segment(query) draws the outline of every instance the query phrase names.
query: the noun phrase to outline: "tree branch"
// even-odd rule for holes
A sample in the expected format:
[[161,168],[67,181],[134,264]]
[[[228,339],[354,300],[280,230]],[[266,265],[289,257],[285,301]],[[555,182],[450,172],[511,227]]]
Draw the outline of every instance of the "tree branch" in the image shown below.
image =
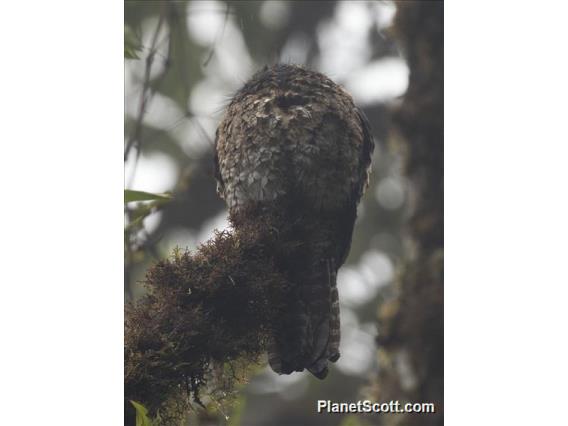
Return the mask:
[[[200,404],[200,390],[221,387],[229,395],[233,384],[232,374],[221,374],[216,381],[212,372],[215,368],[233,368],[238,365],[254,365],[265,351],[271,334],[288,304],[289,283],[277,270],[275,260],[292,252],[298,242],[292,235],[300,235],[296,224],[288,224],[276,210],[258,215],[252,213],[254,207],[237,217],[232,217],[230,222],[239,230],[221,232],[193,253],[176,250],[170,259],[160,261],[148,270],[145,283],[149,293],[140,300],[125,307],[125,408],[126,424],[134,424],[134,413],[129,401],[133,400],[142,403],[153,416],[164,420],[182,416],[190,404],[190,397]],[[254,221],[247,222],[249,217],[255,217]]]

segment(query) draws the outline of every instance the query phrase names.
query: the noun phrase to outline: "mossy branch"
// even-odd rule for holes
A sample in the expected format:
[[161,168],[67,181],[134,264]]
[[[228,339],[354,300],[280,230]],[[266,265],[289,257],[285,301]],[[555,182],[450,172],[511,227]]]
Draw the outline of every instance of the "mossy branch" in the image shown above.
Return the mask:
[[[298,241],[294,236],[302,235],[297,224],[288,224],[276,211],[259,214],[252,208],[237,217],[230,217],[234,230],[220,232],[193,253],[177,249],[169,259],[161,260],[147,271],[145,282],[147,293],[142,299],[127,306],[125,314],[125,399],[127,424],[133,424],[134,412],[129,400],[141,402],[154,417],[165,418],[182,414],[192,400],[200,404],[200,391],[213,380],[211,373],[215,366],[250,365],[258,362],[259,356],[265,352],[271,334],[288,302],[290,284],[278,271],[275,259],[280,259],[297,247]],[[226,391],[230,390],[233,381],[231,377],[218,377]]]

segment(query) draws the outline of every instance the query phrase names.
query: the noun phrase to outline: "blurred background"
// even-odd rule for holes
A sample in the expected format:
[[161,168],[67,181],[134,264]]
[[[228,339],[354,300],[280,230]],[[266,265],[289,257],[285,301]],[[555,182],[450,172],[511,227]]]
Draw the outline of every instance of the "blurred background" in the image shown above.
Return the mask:
[[197,419],[191,424],[268,425],[340,425],[379,424],[377,416],[361,419],[348,415],[316,414],[317,399],[351,402],[366,398],[378,373],[377,348],[377,306],[393,297],[395,275],[403,254],[401,234],[409,201],[409,186],[403,174],[401,157],[386,144],[393,107],[398,105],[408,86],[408,67],[389,31],[397,6],[391,1],[184,1],[125,1],[125,188],[153,193],[171,193],[171,199],[126,204],[125,213],[125,296],[127,301],[140,297],[145,291],[139,283],[149,265],[170,254],[175,247],[193,249],[210,238],[214,230],[227,228],[227,210],[216,194],[213,173],[213,150],[215,129],[232,94],[262,65],[280,62],[300,64],[324,73],[347,90],[369,118],[376,143],[371,184],[360,206],[350,256],[338,275],[342,326],[341,357],[325,381],[318,381],[305,372],[279,377],[267,367],[245,384],[236,408],[220,416]]

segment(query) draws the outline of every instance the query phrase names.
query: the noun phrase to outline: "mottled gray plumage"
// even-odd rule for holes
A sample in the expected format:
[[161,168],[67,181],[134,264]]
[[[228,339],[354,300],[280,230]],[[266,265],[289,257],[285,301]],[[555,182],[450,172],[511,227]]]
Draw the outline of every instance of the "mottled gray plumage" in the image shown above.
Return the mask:
[[307,369],[321,379],[327,374],[327,362],[339,359],[339,308],[336,280],[337,269],[343,264],[349,252],[357,205],[367,185],[372,153],[374,146],[368,123],[347,92],[324,75],[294,65],[278,65],[265,68],[256,74],[233,97],[217,130],[215,159],[219,194],[226,202],[231,213],[237,213],[251,204],[282,207],[290,221],[304,221],[306,232],[302,237],[304,261],[281,271],[295,284],[294,301],[274,337],[269,353],[269,362],[274,371],[284,374]]

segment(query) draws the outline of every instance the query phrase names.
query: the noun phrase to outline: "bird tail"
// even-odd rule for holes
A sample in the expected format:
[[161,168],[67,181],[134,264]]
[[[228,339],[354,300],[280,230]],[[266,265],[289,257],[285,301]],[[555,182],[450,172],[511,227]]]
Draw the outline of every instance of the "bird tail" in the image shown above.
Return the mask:
[[325,378],[328,372],[327,361],[336,362],[339,358],[340,329],[339,304],[337,286],[337,270],[333,259],[326,259],[314,272],[306,284],[298,288],[297,303],[294,303],[289,312],[283,320],[282,325],[276,332],[268,349],[269,364],[274,371],[279,374],[288,374],[306,369],[319,379]]

